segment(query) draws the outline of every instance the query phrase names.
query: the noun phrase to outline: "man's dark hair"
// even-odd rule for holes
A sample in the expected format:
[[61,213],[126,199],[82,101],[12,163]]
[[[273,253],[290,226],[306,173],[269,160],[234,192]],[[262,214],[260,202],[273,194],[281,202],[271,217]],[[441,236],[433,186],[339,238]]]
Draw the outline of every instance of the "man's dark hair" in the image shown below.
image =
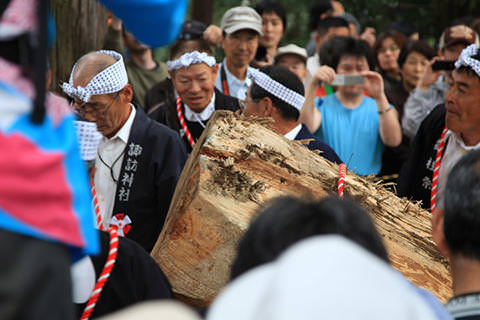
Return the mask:
[[[294,107],[283,100],[270,93],[259,86],[254,82],[253,82],[250,89],[250,95],[253,100],[259,100],[266,97],[270,98],[274,107],[278,109],[283,119],[299,120],[299,110]],[[260,70],[269,76],[269,77],[303,96],[304,94],[304,86],[299,77],[289,70],[280,66],[271,65],[261,68]]]
[[330,197],[314,202],[302,200],[291,196],[274,199],[269,206],[261,210],[244,235],[239,244],[236,258],[233,263],[231,271],[231,280],[245,272],[259,265],[273,261],[290,246],[303,239],[317,235],[338,234],[348,238],[388,263],[389,261],[387,252],[379,235],[369,215],[354,202],[347,200],[341,200],[336,197]]
[[287,26],[286,10],[284,6],[276,1],[268,0],[264,0],[256,4],[254,8],[261,17],[263,13],[274,13],[279,16],[282,21],[283,25],[283,29],[286,30]]
[[320,20],[318,23],[316,30],[319,35],[325,35],[331,27],[332,28],[337,28],[344,27],[348,29],[349,31],[349,24],[347,20],[343,18],[339,17],[327,17],[327,18]]
[[187,52],[197,51],[206,53],[210,55],[213,55],[212,49],[207,41],[203,39],[194,39],[190,40],[178,40],[174,42],[170,48],[170,52],[169,57],[170,60],[175,59]]
[[[463,65],[459,68],[455,70],[459,73],[464,73],[468,75],[469,77],[473,77],[480,81],[480,75],[479,75],[469,66],[463,66]],[[480,62],[480,49],[475,55],[471,56],[471,58],[476,60]]]
[[454,167],[448,176],[445,192],[445,204],[443,228],[446,241],[449,248],[452,254],[459,254],[469,258],[480,260],[480,150],[467,153]]
[[405,62],[409,54],[413,52],[416,52],[422,55],[429,60],[434,59],[432,58],[436,56],[436,51],[429,45],[424,41],[420,40],[416,40],[418,41],[409,41],[406,45],[405,44],[401,50],[401,51],[397,60],[398,62],[399,67],[401,68]]
[[327,65],[336,70],[340,60],[343,56],[365,57],[371,71],[374,67],[374,60],[372,51],[370,45],[365,40],[361,40],[350,37],[337,36],[329,40],[323,44],[320,50],[320,59],[323,64]]
[[316,30],[321,15],[328,12],[329,11],[333,11],[333,8],[330,0],[317,0],[315,4],[311,7],[310,11],[309,20],[309,27],[310,31],[312,31]]

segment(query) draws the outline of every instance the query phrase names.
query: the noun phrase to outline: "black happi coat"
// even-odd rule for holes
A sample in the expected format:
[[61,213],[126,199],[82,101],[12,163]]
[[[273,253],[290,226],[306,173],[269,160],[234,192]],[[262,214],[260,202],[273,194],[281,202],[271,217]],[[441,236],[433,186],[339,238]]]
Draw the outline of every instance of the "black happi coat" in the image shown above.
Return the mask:
[[122,163],[120,174],[117,184],[113,215],[120,214],[128,215],[132,222],[130,231],[126,236],[140,244],[147,252],[151,251],[163,226],[176,185],[187,158],[185,148],[177,133],[147,117],[142,108],[136,108],[136,114],[132,126]]
[[308,149],[313,150],[319,150],[323,152],[319,154],[330,161],[339,164],[343,162],[341,160],[332,148],[310,133],[307,127],[303,123],[301,129],[295,138],[295,140],[314,139],[307,145]]
[[401,170],[398,182],[397,191],[398,195],[404,197],[415,200],[421,200],[423,209],[430,209],[430,201],[432,180],[436,155],[442,132],[445,126],[445,106],[442,104],[434,108],[428,116],[423,121],[413,141],[410,146],[409,154],[406,162]]
[[[192,148],[179,122],[177,113],[176,100],[170,94],[164,93],[165,97],[171,96],[170,98],[167,98],[162,102],[158,104],[153,108],[149,110],[149,116],[153,119],[167,126],[178,133],[182,138],[188,151],[191,152]],[[234,112],[240,109],[238,99],[225,95],[217,89],[215,87],[215,102],[214,100],[215,110],[228,110]],[[193,122],[189,121],[184,117],[187,126],[195,142],[199,139],[204,129],[198,122]],[[167,85],[168,81],[164,87],[164,91],[172,90],[173,93],[173,85]],[[184,115],[185,109],[183,103],[182,104],[182,112]],[[204,125],[206,125],[205,121]]]
[[[158,265],[148,253],[139,245],[133,241],[119,236],[119,242],[116,261],[109,278],[105,285],[92,313],[91,318],[95,318],[118,310],[139,302],[154,299],[171,299],[173,296],[170,283]],[[107,259],[110,247],[109,243],[110,239],[109,233],[100,231],[100,236],[101,252],[96,256],[91,257],[97,280],[103,269]],[[76,305],[78,319],[81,315],[87,303]]]

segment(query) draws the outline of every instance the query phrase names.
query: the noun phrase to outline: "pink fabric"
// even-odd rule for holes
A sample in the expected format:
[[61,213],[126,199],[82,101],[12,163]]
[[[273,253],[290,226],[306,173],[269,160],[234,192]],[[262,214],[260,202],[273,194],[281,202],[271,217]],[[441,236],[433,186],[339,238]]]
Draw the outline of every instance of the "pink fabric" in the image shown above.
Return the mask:
[[11,0],[9,5],[0,19],[0,24],[10,25],[20,29],[24,31],[29,31],[34,30],[37,24],[37,15],[36,11],[37,5],[37,0]]
[[63,242],[76,246],[84,246],[83,239],[78,228],[77,219],[73,211],[71,191],[66,182],[67,181],[62,163],[63,157],[60,153],[42,151],[34,144],[19,134],[5,135],[0,132],[0,144],[2,148],[0,155],[0,207],[12,216],[22,222],[42,231],[42,233]]

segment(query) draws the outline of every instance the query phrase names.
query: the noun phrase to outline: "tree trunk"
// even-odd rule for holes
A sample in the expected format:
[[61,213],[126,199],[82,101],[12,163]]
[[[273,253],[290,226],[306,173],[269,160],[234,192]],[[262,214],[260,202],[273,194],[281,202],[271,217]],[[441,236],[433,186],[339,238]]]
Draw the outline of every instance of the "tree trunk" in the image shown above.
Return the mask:
[[51,50],[49,55],[52,72],[52,82],[51,89],[60,93],[59,84],[62,81],[68,81],[71,70],[76,60],[86,53],[94,50],[98,50],[102,48],[107,26],[108,11],[95,0],[51,0],[50,5],[57,24],[56,40]]
[[[268,129],[265,124],[245,119],[228,112],[217,112],[209,122],[188,160],[176,189],[164,228],[151,254],[168,277],[176,294],[188,303],[199,306],[208,305],[228,280],[238,241],[247,228],[252,217],[260,205],[267,200],[280,195],[311,196],[318,198],[337,193],[338,166],[310,151],[298,142],[290,141]],[[431,291],[443,302],[451,296],[451,282],[446,261],[442,259],[431,239],[430,214],[415,204],[399,198],[381,186],[348,171],[343,193],[359,202],[371,215],[388,249],[392,265],[414,283]]]
[[212,24],[213,20],[214,2],[214,0],[193,0],[192,17],[193,20],[196,20],[201,22],[208,26],[208,25]]

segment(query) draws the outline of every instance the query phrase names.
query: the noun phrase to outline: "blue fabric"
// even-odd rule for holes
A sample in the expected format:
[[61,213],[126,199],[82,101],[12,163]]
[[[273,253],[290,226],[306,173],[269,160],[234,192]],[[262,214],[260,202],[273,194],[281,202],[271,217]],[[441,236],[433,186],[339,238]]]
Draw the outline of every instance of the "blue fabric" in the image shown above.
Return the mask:
[[379,133],[379,118],[376,104],[374,100],[368,97],[364,97],[362,102],[357,108],[351,109],[345,108],[338,99],[335,93],[321,99],[317,99],[315,103],[322,116],[321,127],[313,134],[330,146],[347,166],[351,170],[360,175],[377,174],[381,168],[381,163],[384,146]]
[[101,0],[117,17],[123,21],[125,28],[135,36],[140,41],[152,47],[158,47],[166,45],[176,40],[183,24],[188,4],[188,0]]
[[[65,116],[58,125],[54,126],[50,117],[46,115],[41,125],[33,124],[28,113],[19,115],[11,125],[5,129],[3,133],[8,136],[13,134],[20,135],[35,144],[38,149],[47,152],[62,154],[62,164],[67,186],[71,194],[73,215],[76,222],[76,227],[80,234],[83,242],[83,247],[72,246],[68,240],[64,241],[51,237],[45,232],[18,220],[3,208],[0,208],[0,228],[46,240],[57,241],[64,243],[72,249],[72,256],[75,260],[86,254],[96,254],[99,250],[98,234],[94,227],[94,215],[92,209],[92,202],[85,164],[81,159],[73,121],[73,115]],[[29,99],[14,88],[0,82],[0,90],[4,91],[20,100]],[[35,184],[35,180],[30,183]],[[43,213],[39,209],[39,214]],[[17,152],[21,152],[20,148]]]

